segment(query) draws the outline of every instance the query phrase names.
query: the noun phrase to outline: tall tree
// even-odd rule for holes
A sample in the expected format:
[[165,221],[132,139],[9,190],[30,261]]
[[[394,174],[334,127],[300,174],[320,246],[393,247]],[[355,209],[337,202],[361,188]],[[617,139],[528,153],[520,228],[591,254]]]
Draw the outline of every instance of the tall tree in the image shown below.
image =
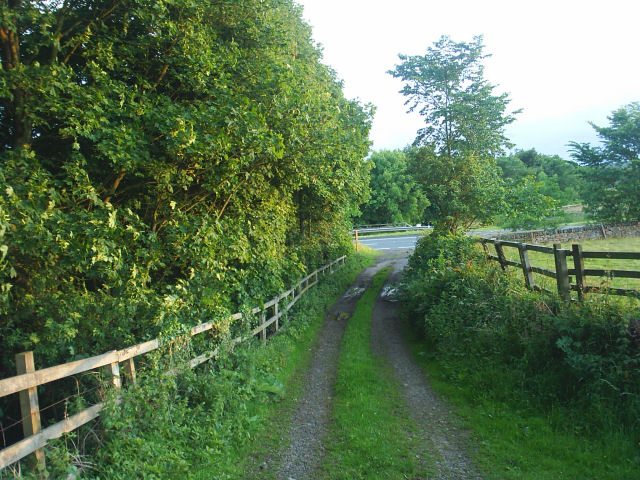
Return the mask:
[[514,121],[514,113],[506,113],[509,100],[507,94],[494,95],[494,87],[484,77],[483,60],[489,56],[483,54],[482,36],[475,37],[471,43],[458,43],[443,35],[423,56],[399,55],[401,63],[388,73],[406,82],[401,92],[406,96],[410,111],[418,110],[425,120],[426,126],[420,130],[414,143],[413,159],[423,164],[418,167],[423,174],[423,188],[432,205],[440,226],[449,231],[454,231],[475,221],[489,219],[500,206],[494,201],[501,196],[500,181],[494,159],[508,143],[504,133],[505,126]]
[[616,110],[608,117],[609,127],[600,127],[591,123],[601,140],[602,146],[595,146],[585,143],[571,142],[572,154],[574,159],[586,166],[584,176],[586,180],[583,191],[583,196],[587,204],[587,212],[597,219],[611,221],[631,222],[640,220],[640,103],[634,102]]

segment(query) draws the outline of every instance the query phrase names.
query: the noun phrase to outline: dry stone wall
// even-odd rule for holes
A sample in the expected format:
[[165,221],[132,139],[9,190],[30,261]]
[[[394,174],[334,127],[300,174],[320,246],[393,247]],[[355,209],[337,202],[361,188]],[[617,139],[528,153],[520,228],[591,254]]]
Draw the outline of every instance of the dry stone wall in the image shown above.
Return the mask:
[[610,238],[640,237],[640,222],[628,224],[614,224],[606,225],[600,224],[572,227],[565,227],[553,230],[538,230],[514,232],[506,232],[495,236],[502,240],[508,240],[532,243],[546,243],[579,241]]

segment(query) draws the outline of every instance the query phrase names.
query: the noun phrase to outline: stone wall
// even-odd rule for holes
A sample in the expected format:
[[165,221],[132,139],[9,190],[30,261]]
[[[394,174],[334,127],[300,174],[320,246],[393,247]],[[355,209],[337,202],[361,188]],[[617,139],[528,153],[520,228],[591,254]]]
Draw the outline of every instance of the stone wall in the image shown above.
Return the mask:
[[600,224],[574,227],[564,227],[553,230],[538,230],[515,232],[506,232],[495,235],[502,240],[508,240],[531,243],[552,243],[556,242],[561,243],[608,238],[640,237],[640,222],[629,224],[618,224],[604,225]]

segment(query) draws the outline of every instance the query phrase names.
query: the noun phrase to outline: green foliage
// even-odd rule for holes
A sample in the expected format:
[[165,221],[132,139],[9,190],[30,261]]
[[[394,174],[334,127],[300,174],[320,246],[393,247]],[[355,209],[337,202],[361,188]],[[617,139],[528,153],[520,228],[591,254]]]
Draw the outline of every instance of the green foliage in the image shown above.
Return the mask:
[[579,424],[572,424],[567,409],[555,408],[551,411],[534,411],[525,400],[504,402],[500,392],[512,392],[520,386],[521,380],[509,367],[493,365],[478,369],[478,359],[474,357],[453,360],[449,357],[442,360],[429,354],[429,347],[423,339],[411,338],[410,342],[417,362],[429,375],[429,382],[434,391],[447,400],[453,411],[462,418],[465,430],[469,431],[471,439],[479,448],[471,454],[475,464],[480,468],[484,479],[517,480],[597,479],[617,480],[624,478],[634,478],[640,463],[637,440],[633,435],[626,435],[615,429],[603,432],[599,435],[585,435]]
[[414,326],[421,330],[423,329],[423,317],[428,311],[431,305],[437,303],[445,292],[449,283],[456,281],[461,267],[467,268],[477,256],[472,239],[463,233],[453,234],[437,230],[431,234],[419,239],[405,269],[402,290],[403,308],[415,314],[410,317],[417,322]]
[[475,255],[470,255],[465,244],[461,249],[452,243],[445,251],[443,242],[430,238],[430,242],[418,246],[419,259],[414,260],[405,280],[404,298],[414,322],[421,325],[428,342],[444,364],[458,369],[460,358],[471,368],[481,362],[484,371],[507,370],[513,382],[507,387],[502,383],[492,381],[490,373],[483,377],[487,389],[500,400],[545,411],[561,408],[569,412],[565,426],[601,432],[617,429],[636,434],[640,429],[638,421],[640,410],[640,343],[638,333],[640,314],[637,307],[626,307],[596,299],[572,303],[562,302],[556,297],[543,297],[526,289],[519,275],[504,274],[496,264],[485,264]]
[[502,182],[498,174],[498,169],[493,158],[470,155],[450,157],[435,154],[431,147],[409,147],[406,151],[410,170],[431,204],[427,209],[427,217],[435,220],[436,227],[455,234],[460,228],[468,228],[475,222],[489,222],[501,210],[504,193]]
[[425,223],[425,208],[430,204],[410,171],[405,153],[399,150],[391,151],[375,151],[368,160],[374,165],[370,173],[370,182],[371,196],[367,203],[363,205],[361,215],[356,221],[363,224],[396,223],[406,222],[412,224]]
[[589,213],[596,219],[617,222],[631,222],[640,220],[640,103],[635,102],[620,108],[612,113],[608,118],[610,123],[608,127],[601,127],[591,124],[601,138],[602,146],[594,146],[572,142],[573,158],[585,166],[584,176],[586,181],[582,194],[587,203]]
[[157,336],[173,337],[195,323],[218,318],[275,293],[303,273],[305,267],[318,265],[352,250],[348,229],[360,203],[367,199],[369,131],[372,108],[344,98],[341,83],[324,63],[297,6],[291,0],[194,2],[190,0],[136,1],[128,2],[93,0],[86,2],[4,2],[1,6],[2,80],[0,84],[0,183],[0,352],[0,376],[13,374],[13,353],[34,349],[38,367],[106,351]]
[[[229,313],[246,310],[275,295],[310,269],[353,250],[348,230],[359,205],[367,199],[369,132],[372,108],[345,98],[335,73],[326,67],[296,4],[291,0],[194,1],[190,0],[90,0],[81,2],[39,1],[4,2],[0,4],[0,265],[0,379],[15,375],[14,354],[33,350],[37,369],[99,354],[158,337],[170,343],[194,325],[212,320],[212,345],[245,327],[228,322]],[[165,385],[151,375],[149,388],[138,393],[140,403],[158,395],[182,410],[180,385]],[[49,406],[70,394],[60,382],[39,390],[40,405]],[[21,418],[16,399],[0,398],[0,422],[6,426]],[[175,431],[176,442],[184,445],[197,427],[184,413],[185,431]],[[150,426],[140,427],[124,450],[134,452],[137,440],[155,435]],[[147,474],[168,478],[157,454]],[[170,406],[160,406],[157,416],[169,419]],[[64,412],[49,408],[46,414],[59,420]],[[19,430],[14,428],[6,442],[19,440]],[[196,416],[203,423],[204,411],[195,406]],[[193,459],[183,456],[180,468]],[[217,437],[209,431],[213,449]],[[241,366],[238,375],[249,375]]]
[[482,37],[475,37],[471,43],[456,43],[444,35],[424,56],[399,55],[402,63],[388,73],[406,82],[401,92],[406,96],[410,112],[420,107],[419,112],[424,116],[426,127],[419,131],[413,146],[423,146],[409,152],[414,171],[420,173],[418,180],[432,205],[434,215],[446,230],[454,232],[460,227],[467,227],[475,221],[486,221],[494,215],[496,209],[490,205],[501,196],[501,187],[494,159],[508,142],[504,134],[504,127],[513,122],[515,112],[507,115],[508,94],[494,95],[494,87],[484,79],[482,62],[487,56],[483,54]]
[[425,117],[426,127],[419,131],[415,144],[433,145],[435,153],[444,154],[450,158],[457,155],[473,154],[483,156],[496,156],[507,142],[503,128],[514,120],[513,114],[504,115],[509,101],[507,94],[493,95],[494,86],[485,80],[482,61],[489,56],[483,54],[482,36],[477,36],[469,43],[452,41],[449,37],[443,36],[429,48],[424,56],[414,56],[398,55],[402,63],[389,73],[396,78],[400,78],[406,83],[400,93],[408,97],[407,103],[411,112],[420,106],[419,113]]
[[500,224],[507,228],[518,229],[538,228],[548,226],[556,226],[565,216],[559,206],[582,202],[579,192],[582,188],[583,180],[581,176],[582,168],[574,162],[566,161],[557,156],[551,156],[540,154],[534,149],[524,151],[520,150],[509,156],[498,158],[497,162],[502,171],[502,175],[505,182],[505,204],[504,213],[499,217]]
[[534,177],[535,181],[539,183],[539,193],[551,198],[562,206],[581,202],[580,192],[583,180],[581,176],[582,168],[574,162],[564,160],[557,155],[551,156],[538,153],[534,148],[529,150],[519,150],[510,156],[498,158],[497,163],[501,167],[503,177],[508,185],[519,185],[529,178]]
[[522,178],[519,183],[505,186],[505,212],[502,217],[502,224],[507,227],[513,229],[529,229],[548,225],[550,215],[559,215],[558,202],[552,198],[542,193],[544,183],[536,180],[533,176]]
[[321,278],[321,283],[307,292],[281,322],[283,326],[278,335],[271,337],[264,348],[257,339],[239,344],[231,350],[223,349],[219,357],[192,370],[186,364],[190,358],[219,344],[218,340],[205,334],[206,340],[197,337],[190,342],[177,342],[161,351],[138,359],[138,387],[121,389],[121,403],[111,402],[100,419],[99,427],[90,424],[47,445],[47,464],[51,478],[64,478],[69,473],[88,479],[173,478],[197,479],[202,478],[230,479],[247,478],[247,465],[255,455],[268,456],[277,445],[273,425],[275,418],[287,415],[287,398],[296,387],[296,372],[306,361],[316,332],[332,300],[338,298],[364,266],[373,262],[372,255],[350,257],[344,266],[332,275]]

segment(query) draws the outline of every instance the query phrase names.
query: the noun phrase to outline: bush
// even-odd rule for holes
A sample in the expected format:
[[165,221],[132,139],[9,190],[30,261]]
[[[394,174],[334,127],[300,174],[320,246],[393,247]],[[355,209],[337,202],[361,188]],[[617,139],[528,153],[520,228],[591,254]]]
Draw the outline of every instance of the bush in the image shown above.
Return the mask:
[[640,310],[593,298],[577,303],[565,303],[554,297],[526,290],[519,272],[503,272],[496,263],[483,261],[469,239],[446,238],[425,238],[417,247],[415,257],[410,260],[402,291],[406,312],[413,324],[421,328],[434,354],[454,376],[474,376],[482,388],[492,391],[503,400],[545,409],[560,406],[574,412],[573,421],[590,428],[623,428],[640,432]]

